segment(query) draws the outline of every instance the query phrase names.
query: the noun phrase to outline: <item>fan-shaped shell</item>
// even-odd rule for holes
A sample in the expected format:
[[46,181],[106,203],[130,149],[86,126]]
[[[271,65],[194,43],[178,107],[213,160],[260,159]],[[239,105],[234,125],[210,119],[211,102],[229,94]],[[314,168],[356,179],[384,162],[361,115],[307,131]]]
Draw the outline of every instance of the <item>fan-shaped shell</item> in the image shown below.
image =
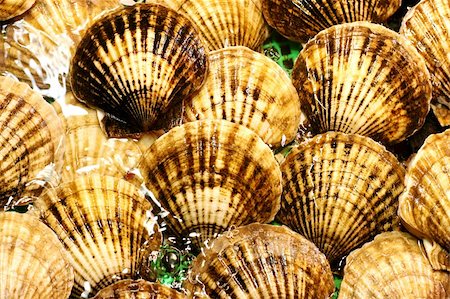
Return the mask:
[[224,119],[241,124],[253,130],[268,144],[278,147],[283,143],[289,142],[294,139],[301,120],[300,102],[296,91],[288,75],[273,61],[262,54],[253,51],[245,47],[231,47],[209,53],[209,64],[210,68],[205,83],[198,93],[185,105],[185,120],[190,121],[198,119]]
[[0,3],[0,21],[3,21],[11,19],[24,13],[29,9],[32,7],[36,0],[2,0]]
[[[408,229],[419,237],[437,242],[445,250],[450,251],[450,153],[450,128],[443,133],[430,135],[418,152],[411,161],[408,167],[405,181],[406,187],[399,201],[399,214]],[[450,271],[450,257],[448,259],[446,268]],[[439,268],[436,264],[432,266]]]
[[365,135],[384,143],[396,143],[402,141],[422,126],[429,109],[431,94],[430,76],[424,62],[415,49],[403,36],[382,26],[365,22],[358,22],[349,24],[334,26],[321,32],[302,49],[293,69],[293,81],[298,91],[302,105],[313,129],[317,132],[336,131]]
[[0,212],[0,298],[42,299],[53,298],[59,298],[63,299],[68,298],[73,285],[74,277],[73,270],[67,259],[67,254],[55,234],[37,218],[28,214],[21,214],[13,212]]
[[231,46],[245,46],[254,50],[258,50],[263,43],[269,36],[269,29],[264,20],[262,12],[262,0],[236,0],[232,1],[224,0],[168,0],[167,2],[173,9],[182,13],[187,16],[196,27],[199,32],[206,47],[210,50],[217,50]]
[[446,272],[433,270],[423,255],[416,239],[407,233],[399,232],[388,232],[376,236],[374,240],[366,244],[361,248],[354,251],[348,257],[340,292],[338,297],[347,299],[356,298],[365,298],[369,299],[376,298],[408,299],[429,298],[443,299],[450,297],[450,274]]
[[271,150],[254,132],[242,126],[223,120],[205,120],[186,123],[174,128],[157,140],[144,154],[138,166],[148,188],[159,202],[173,217],[167,218],[168,224],[177,235],[184,237],[191,236],[195,245],[201,246],[204,241],[212,238],[232,226],[244,225],[253,222],[271,222],[279,208],[281,189],[281,172]]
[[143,280],[123,280],[113,284],[100,291],[93,299],[180,299],[187,298],[185,295],[167,286],[161,285],[163,284],[153,283]]
[[352,250],[366,242],[380,232],[390,230],[398,225],[397,211],[398,205],[398,197],[404,188],[403,182],[405,171],[394,155],[389,152],[382,146],[369,138],[357,135],[332,132],[318,135],[293,149],[281,166],[283,177],[283,193],[281,207],[278,216],[281,222],[286,224],[316,244],[321,251],[327,256],[333,267]]
[[77,48],[71,67],[71,84],[74,94],[79,100],[99,108],[141,131],[150,130],[160,114],[165,112],[171,103],[176,104],[201,86],[206,73],[207,62],[205,51],[196,32],[188,20],[173,10],[157,4],[139,4],[116,10],[102,17],[89,28]]
[[24,190],[32,190],[39,188],[39,184],[31,184],[33,180],[44,182],[50,181],[54,184],[57,180],[62,167],[64,148],[63,137],[64,131],[62,123],[55,111],[39,94],[31,90],[29,86],[7,77],[0,76],[0,159],[1,163],[0,170],[0,207],[9,202],[19,200]]
[[212,298],[265,298],[269,299],[282,298],[329,298],[334,290],[333,278],[329,264],[324,255],[319,251],[315,245],[300,235],[287,228],[261,224],[251,224],[228,232],[215,240],[211,248],[207,249],[194,260],[189,275],[189,279],[185,281],[185,286],[194,298],[204,292]]
[[264,16],[268,23],[284,36],[292,40],[300,42],[306,42],[322,30],[326,29],[335,25],[359,21],[370,21],[374,23],[381,23],[388,19],[401,5],[402,0],[379,0],[375,1],[359,0],[350,1],[342,0],[335,1],[333,0],[324,1],[318,0],[263,0],[263,10]]
[[160,234],[157,230],[157,225],[151,213],[151,206],[135,186],[121,179],[97,174],[82,176],[71,182],[61,184],[57,189],[50,189],[34,203],[41,213],[42,220],[55,231],[67,250],[75,272],[75,283],[73,295],[79,298],[82,293],[85,298],[96,294],[101,289],[118,280],[125,278],[136,278],[142,260],[153,250],[158,250],[160,242]]
[[443,126],[450,125],[450,0],[423,0],[412,9],[408,13],[404,18],[400,29],[400,33],[407,37],[415,46],[418,51],[424,58],[431,75],[433,87],[433,98],[432,107],[435,114]]

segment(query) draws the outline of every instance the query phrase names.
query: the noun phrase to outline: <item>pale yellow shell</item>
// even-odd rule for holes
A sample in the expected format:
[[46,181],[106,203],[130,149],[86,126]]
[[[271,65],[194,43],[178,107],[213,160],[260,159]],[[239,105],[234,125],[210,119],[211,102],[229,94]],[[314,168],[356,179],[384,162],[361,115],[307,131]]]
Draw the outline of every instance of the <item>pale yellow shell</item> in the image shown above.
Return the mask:
[[[449,213],[450,209],[450,128],[443,133],[430,135],[418,152],[411,161],[408,167],[405,181],[406,187],[404,193],[400,196],[399,207],[399,214],[406,227],[414,234],[421,238],[436,242],[446,251],[450,251],[450,217]],[[447,255],[447,261],[443,263],[439,267],[439,263],[432,263],[435,268],[443,268],[450,271],[450,257]]]
[[67,253],[53,231],[41,222],[34,216],[27,214],[21,214],[13,212],[0,212],[0,298],[41,299],[56,298],[65,299],[69,297],[74,281],[73,269],[68,260]]
[[160,284],[156,283],[152,283],[144,280],[132,280],[128,279],[126,280],[122,280],[111,285],[101,290],[93,299],[188,299],[185,295],[167,286]]
[[418,240],[407,233],[399,232],[389,232],[378,235],[372,242],[367,243],[361,248],[354,251],[348,256],[340,291],[339,299],[350,299],[354,298],[375,299],[446,299],[450,297],[450,273],[443,271],[434,271],[419,247]]
[[432,107],[435,114],[442,126],[450,126],[450,0],[423,0],[410,10],[404,18],[400,29],[400,33],[410,40],[424,59],[431,75],[431,79],[433,86],[433,96]]
[[302,117],[299,97],[289,77],[282,68],[269,58],[246,47],[238,46],[209,52],[209,71],[204,85],[192,99],[185,102],[184,113],[185,121],[193,121],[199,119],[225,119],[245,126],[253,130],[268,144],[275,148],[288,143],[294,139]]
[[24,13],[29,9],[32,7],[36,0],[0,0],[0,21],[3,21],[11,19]]

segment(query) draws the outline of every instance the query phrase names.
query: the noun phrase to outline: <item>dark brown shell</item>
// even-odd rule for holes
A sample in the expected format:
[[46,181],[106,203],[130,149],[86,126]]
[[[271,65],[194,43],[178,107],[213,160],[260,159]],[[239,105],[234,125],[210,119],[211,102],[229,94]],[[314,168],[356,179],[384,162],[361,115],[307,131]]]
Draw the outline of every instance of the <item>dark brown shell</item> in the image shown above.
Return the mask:
[[89,27],[78,46],[71,64],[70,82],[75,96],[81,101],[98,108],[110,114],[126,125],[131,126],[141,132],[151,130],[158,117],[168,109],[169,105],[178,103],[202,85],[207,69],[207,58],[199,37],[190,22],[180,14],[162,5],[154,4],[137,4],[130,7],[124,7],[107,14]]

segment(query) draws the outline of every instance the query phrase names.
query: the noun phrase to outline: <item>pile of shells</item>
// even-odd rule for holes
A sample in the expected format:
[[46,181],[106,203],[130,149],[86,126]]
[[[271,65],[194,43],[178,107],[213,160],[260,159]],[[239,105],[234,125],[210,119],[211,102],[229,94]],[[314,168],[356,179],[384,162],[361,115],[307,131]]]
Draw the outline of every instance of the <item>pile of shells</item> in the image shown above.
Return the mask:
[[[337,297],[332,274],[344,274],[340,298],[450,298],[450,130],[423,125],[434,115],[442,126],[449,125],[450,89],[450,0],[423,0],[405,15],[399,34],[379,23],[387,20],[402,6],[399,0],[368,1],[196,0],[109,0],[105,1],[71,0],[0,1],[0,66],[0,159],[0,205],[5,211],[0,211],[0,298],[325,298]],[[290,77],[277,63],[260,53],[271,27],[289,39],[303,43]],[[169,287],[154,268],[165,246],[176,246],[194,256],[188,272]],[[402,164],[398,151],[408,142],[421,149]],[[23,214],[8,210],[30,204]],[[166,259],[177,264],[177,256]]]

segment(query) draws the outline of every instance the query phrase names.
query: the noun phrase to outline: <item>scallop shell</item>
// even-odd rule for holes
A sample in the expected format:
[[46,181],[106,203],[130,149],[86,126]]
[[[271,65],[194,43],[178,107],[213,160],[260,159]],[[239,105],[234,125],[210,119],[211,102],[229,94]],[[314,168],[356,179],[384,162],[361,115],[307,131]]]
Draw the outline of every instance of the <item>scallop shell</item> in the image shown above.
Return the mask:
[[144,153],[142,161],[137,166],[148,188],[159,202],[173,217],[167,217],[167,223],[177,235],[183,237],[192,236],[194,245],[200,247],[207,240],[212,238],[232,226],[244,225],[253,222],[271,222],[279,208],[281,191],[281,172],[272,152],[268,146],[252,131],[242,126],[223,120],[206,120],[187,123],[173,129],[161,137]]
[[283,143],[289,142],[294,139],[301,120],[300,102],[296,91],[288,75],[273,61],[262,54],[253,51],[245,47],[230,47],[221,50],[210,52],[209,57],[210,70],[205,83],[198,93],[185,106],[185,119],[190,122],[199,119],[225,119],[245,126],[253,130],[268,144],[278,147]]
[[[24,190],[31,191],[39,188],[42,182],[56,183],[62,166],[64,149],[63,137],[64,131],[62,123],[55,111],[39,94],[31,90],[29,86],[7,77],[0,76],[0,139],[1,143],[0,158],[1,164],[0,171],[1,175],[0,182],[0,206],[19,200]],[[39,184],[32,184],[32,181],[39,181]]]
[[13,212],[0,212],[0,298],[42,299],[53,298],[68,298],[73,285],[74,276],[72,268],[68,262],[66,252],[55,234],[35,217],[27,214],[21,214]]
[[121,179],[97,174],[92,174],[80,177],[71,182],[62,184],[57,189],[50,189],[36,201],[35,205],[40,212],[42,220],[55,231],[67,250],[75,272],[75,284],[72,295],[79,299],[82,293],[85,299],[89,295],[93,295],[103,288],[123,278],[135,278],[140,270],[141,263],[151,251],[158,250],[161,240],[156,223],[151,213],[151,206],[135,186]]
[[334,26],[321,32],[302,49],[293,69],[293,81],[299,93],[302,105],[315,132],[337,131],[364,135],[385,143],[394,144],[405,139],[423,125],[428,112],[431,98],[431,89],[430,76],[423,60],[411,44],[403,36],[382,26],[365,22],[358,22],[349,24]]
[[196,32],[188,20],[174,11],[158,4],[137,4],[131,7],[124,7],[108,14],[93,24],[87,31],[79,45],[72,61],[70,81],[75,96],[81,101],[101,109],[129,125],[138,128],[141,132],[150,130],[159,116],[167,110],[169,106],[182,100],[201,86],[206,75],[207,61],[205,51]]
[[398,197],[404,188],[403,181],[405,171],[394,155],[389,152],[382,146],[369,138],[358,135],[331,132],[324,134],[318,135],[293,149],[281,166],[283,177],[283,193],[281,207],[278,216],[281,222],[286,224],[316,244],[321,251],[326,255],[333,267],[352,250],[363,244],[380,232],[391,230],[398,225],[397,211],[398,205]]
[[187,16],[196,27],[202,37],[204,44],[210,51],[217,50],[231,46],[245,46],[254,50],[259,50],[263,43],[269,36],[269,29],[263,18],[262,9],[262,0],[235,0],[231,1],[227,0],[168,0],[167,2],[173,9],[182,13]]
[[269,299],[284,298],[329,298],[334,290],[333,276],[327,260],[314,244],[287,228],[261,224],[251,224],[231,231],[215,240],[211,248],[207,249],[194,260],[190,270],[189,279],[185,281],[185,287],[195,297],[205,292],[212,298],[265,298]]
[[335,25],[359,21],[370,21],[374,23],[381,23],[388,19],[401,6],[402,0],[380,0],[376,1],[358,0],[353,1],[339,0],[318,1],[300,0],[291,1],[285,0],[263,0],[263,10],[264,16],[268,23],[284,36],[289,39],[300,42],[306,42],[322,30],[326,29]]
[[450,0],[423,0],[407,13],[403,20],[400,33],[408,38],[415,46],[420,54],[422,55],[431,74],[433,89],[433,98],[432,107],[442,126],[446,126],[450,125],[450,28]]
[[[436,242],[444,249],[450,251],[450,165],[450,128],[443,133],[430,135],[427,139],[416,155],[411,161],[409,165],[405,180],[406,188],[399,200],[399,215],[407,228],[414,234],[421,238]],[[450,257],[447,261],[447,266],[441,265],[450,271]],[[435,263],[433,263],[435,268],[441,268]]]
[[2,0],[0,3],[0,21],[5,21],[13,18],[23,14],[24,13],[32,7],[36,0]]
[[187,298],[185,295],[167,286],[161,284],[153,283],[143,280],[122,280],[100,291],[93,299],[180,299]]
[[351,253],[348,257],[345,272],[340,291],[339,298],[377,298],[382,299],[386,298],[399,299],[434,298],[438,299],[450,298],[450,274],[442,271],[434,271],[430,266],[427,260],[423,255],[416,239],[407,233],[399,232],[388,232],[376,236],[374,240]]

